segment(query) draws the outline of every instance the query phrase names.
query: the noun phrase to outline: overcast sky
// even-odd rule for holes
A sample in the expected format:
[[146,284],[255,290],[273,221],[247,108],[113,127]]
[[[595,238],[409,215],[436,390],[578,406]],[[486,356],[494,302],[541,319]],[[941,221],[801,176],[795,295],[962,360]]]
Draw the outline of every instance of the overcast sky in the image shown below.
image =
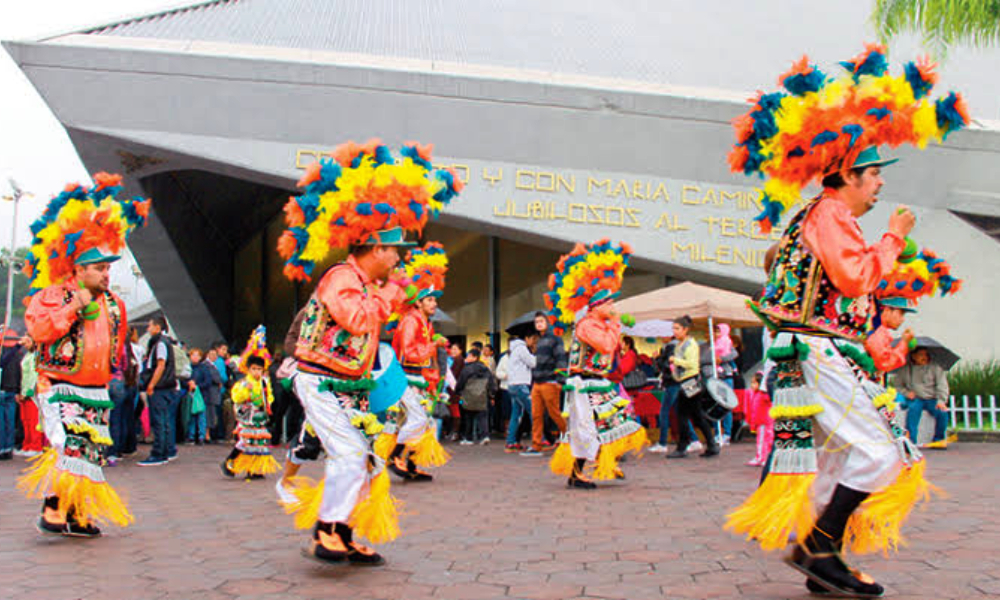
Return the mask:
[[[5,50],[0,52],[0,87],[3,91],[0,103],[0,194],[10,194],[9,177],[14,177],[24,190],[33,192],[36,197],[21,202],[17,241],[20,246],[28,242],[28,225],[38,216],[50,197],[70,181],[88,181],[89,176],[77,156],[64,130]],[[107,23],[127,17],[149,14],[166,8],[195,3],[179,0],[0,0],[0,40],[36,39]],[[974,117],[1000,118],[999,87],[996,77],[1000,64],[1000,48],[979,51],[956,48],[943,68],[940,89],[955,88],[967,92]],[[840,15],[856,26],[858,38],[873,39],[874,35],[864,17],[872,0],[850,0],[849,15]],[[0,246],[7,247],[11,240],[12,203],[0,201]],[[899,57],[913,57],[919,53],[918,44],[906,36],[892,44]],[[675,10],[695,11],[689,19],[703,18],[712,11],[705,8],[693,8],[679,0],[673,0]],[[798,0],[784,0],[791,6],[798,4]],[[775,64],[774,74],[784,66]],[[726,3],[720,0],[713,10]]]
[[[35,198],[22,200],[19,209],[17,243],[22,246],[28,243],[28,226],[41,212],[50,197],[68,182],[88,180],[88,174],[79,160],[64,130],[35,90],[5,51],[0,51],[0,88],[2,95],[0,102],[0,194],[10,195],[9,177],[14,177],[23,189],[35,193]],[[178,3],[159,0],[1,0],[0,5],[0,40],[29,39],[81,28],[127,16],[154,11]],[[13,212],[11,202],[0,202],[0,243],[5,248],[10,244]]]

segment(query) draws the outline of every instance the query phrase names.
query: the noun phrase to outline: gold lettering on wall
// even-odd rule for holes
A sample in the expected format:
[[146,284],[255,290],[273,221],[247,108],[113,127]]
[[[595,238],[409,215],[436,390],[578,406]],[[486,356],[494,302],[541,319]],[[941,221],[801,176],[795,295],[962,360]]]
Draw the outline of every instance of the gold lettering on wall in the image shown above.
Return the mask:
[[[669,255],[672,260],[697,264],[711,262],[721,265],[742,268],[758,268],[763,265],[764,247],[781,236],[780,230],[767,235],[760,233],[751,215],[761,209],[761,191],[757,189],[742,189],[704,184],[565,171],[510,165],[487,165],[477,162],[476,189],[505,199],[492,205],[492,217],[537,222],[562,222],[608,228],[648,229],[670,239]],[[331,151],[303,148],[295,151],[295,169],[304,170],[312,163],[331,157]],[[642,206],[651,202],[669,203],[672,196],[680,200],[671,211],[652,210],[643,215]],[[455,163],[447,166],[455,170],[459,179],[468,185],[473,177],[470,164]],[[476,203],[482,201],[474,192],[469,198]]]

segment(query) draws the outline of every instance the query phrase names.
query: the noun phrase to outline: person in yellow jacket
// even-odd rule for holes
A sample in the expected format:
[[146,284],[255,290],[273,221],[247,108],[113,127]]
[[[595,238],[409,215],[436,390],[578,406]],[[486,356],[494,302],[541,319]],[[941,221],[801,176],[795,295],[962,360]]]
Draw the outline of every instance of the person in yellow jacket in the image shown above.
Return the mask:
[[690,336],[690,330],[693,323],[690,317],[686,315],[674,321],[673,327],[674,337],[677,342],[673,355],[669,359],[672,376],[681,385],[677,403],[679,440],[675,450],[667,458],[682,458],[686,456],[688,446],[692,443],[690,423],[700,430],[705,438],[705,451],[700,455],[707,458],[719,455],[719,447],[711,428],[701,410],[699,403],[701,396],[707,393],[699,378],[700,358],[700,350],[697,341]]

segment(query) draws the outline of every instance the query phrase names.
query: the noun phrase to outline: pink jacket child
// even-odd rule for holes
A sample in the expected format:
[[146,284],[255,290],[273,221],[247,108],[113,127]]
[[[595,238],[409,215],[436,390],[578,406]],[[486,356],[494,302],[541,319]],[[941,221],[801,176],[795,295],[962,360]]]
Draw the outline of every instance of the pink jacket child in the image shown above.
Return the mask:
[[753,460],[745,463],[749,466],[763,466],[766,462],[771,450],[774,440],[773,421],[770,416],[771,402],[770,396],[761,389],[763,374],[758,371],[754,376],[751,386],[746,392],[745,401],[747,422],[752,431],[756,431],[756,454]]

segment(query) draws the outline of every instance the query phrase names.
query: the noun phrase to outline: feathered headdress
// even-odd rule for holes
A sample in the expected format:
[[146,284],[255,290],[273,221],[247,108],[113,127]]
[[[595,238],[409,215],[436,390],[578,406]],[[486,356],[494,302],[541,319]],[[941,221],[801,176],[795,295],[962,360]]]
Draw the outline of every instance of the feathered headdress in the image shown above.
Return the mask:
[[266,346],[266,327],[260,324],[252,333],[238,361],[238,368],[240,372],[247,373],[249,370],[247,362],[252,355],[261,358],[264,362],[264,369],[267,370],[270,366],[272,358]]
[[960,290],[962,281],[951,276],[950,264],[937,256],[934,252],[926,248],[918,252],[916,244],[908,238],[907,245],[890,274],[881,280],[875,292],[876,298],[880,300],[892,299],[905,299],[910,308],[923,298],[932,296],[939,292],[941,296],[952,295]]
[[799,201],[802,188],[832,172],[853,166],[860,153],[867,148],[884,144],[894,147],[908,143],[923,149],[930,139],[941,141],[951,132],[965,126],[969,119],[965,100],[954,92],[932,101],[929,95],[937,79],[933,64],[925,60],[905,64],[901,75],[889,75],[885,47],[871,44],[858,57],[840,64],[844,71],[839,77],[828,77],[804,57],[777,81],[785,89],[771,93],[759,93],[750,111],[734,120],[737,141],[728,157],[732,171],[768,178],[763,190],[763,212],[756,218],[765,233],[777,225],[784,210]]
[[615,247],[606,238],[590,245],[577,244],[572,252],[559,258],[556,272],[549,276],[549,291],[544,296],[545,304],[554,333],[558,335],[574,324],[576,313],[595,301],[613,298],[620,290],[624,273],[632,253],[631,247],[625,242]]
[[420,234],[430,215],[435,217],[464,187],[453,169],[435,169],[431,162],[432,147],[411,143],[404,144],[397,159],[377,138],[361,145],[349,141],[331,152],[332,159],[326,158],[311,164],[298,184],[305,189],[304,193],[289,200],[284,208],[288,227],[278,241],[278,252],[287,261],[283,272],[291,280],[308,280],[315,264],[323,259],[332,248],[343,248],[366,242],[374,233],[392,229]]
[[448,256],[440,243],[434,242],[429,242],[422,248],[415,248],[408,254],[404,264],[406,274],[413,288],[406,291],[412,300],[419,300],[430,295],[440,297],[445,285],[445,278],[448,268]]
[[[422,248],[415,248],[409,252],[403,264],[407,278],[411,281],[406,290],[409,303],[414,303],[428,296],[440,297],[443,293],[448,265],[448,257],[442,245],[436,242],[429,242]],[[386,323],[387,332],[394,330],[403,314],[395,312]]]
[[73,273],[74,265],[86,258],[96,255],[97,259],[88,262],[96,262],[117,257],[125,249],[127,238],[133,229],[144,225],[152,202],[144,198],[119,199],[115,197],[121,189],[121,176],[102,172],[93,175],[95,186],[89,189],[77,183],[71,184],[51,200],[42,215],[30,227],[33,237],[23,272],[29,279],[29,295],[51,285],[65,282]]

